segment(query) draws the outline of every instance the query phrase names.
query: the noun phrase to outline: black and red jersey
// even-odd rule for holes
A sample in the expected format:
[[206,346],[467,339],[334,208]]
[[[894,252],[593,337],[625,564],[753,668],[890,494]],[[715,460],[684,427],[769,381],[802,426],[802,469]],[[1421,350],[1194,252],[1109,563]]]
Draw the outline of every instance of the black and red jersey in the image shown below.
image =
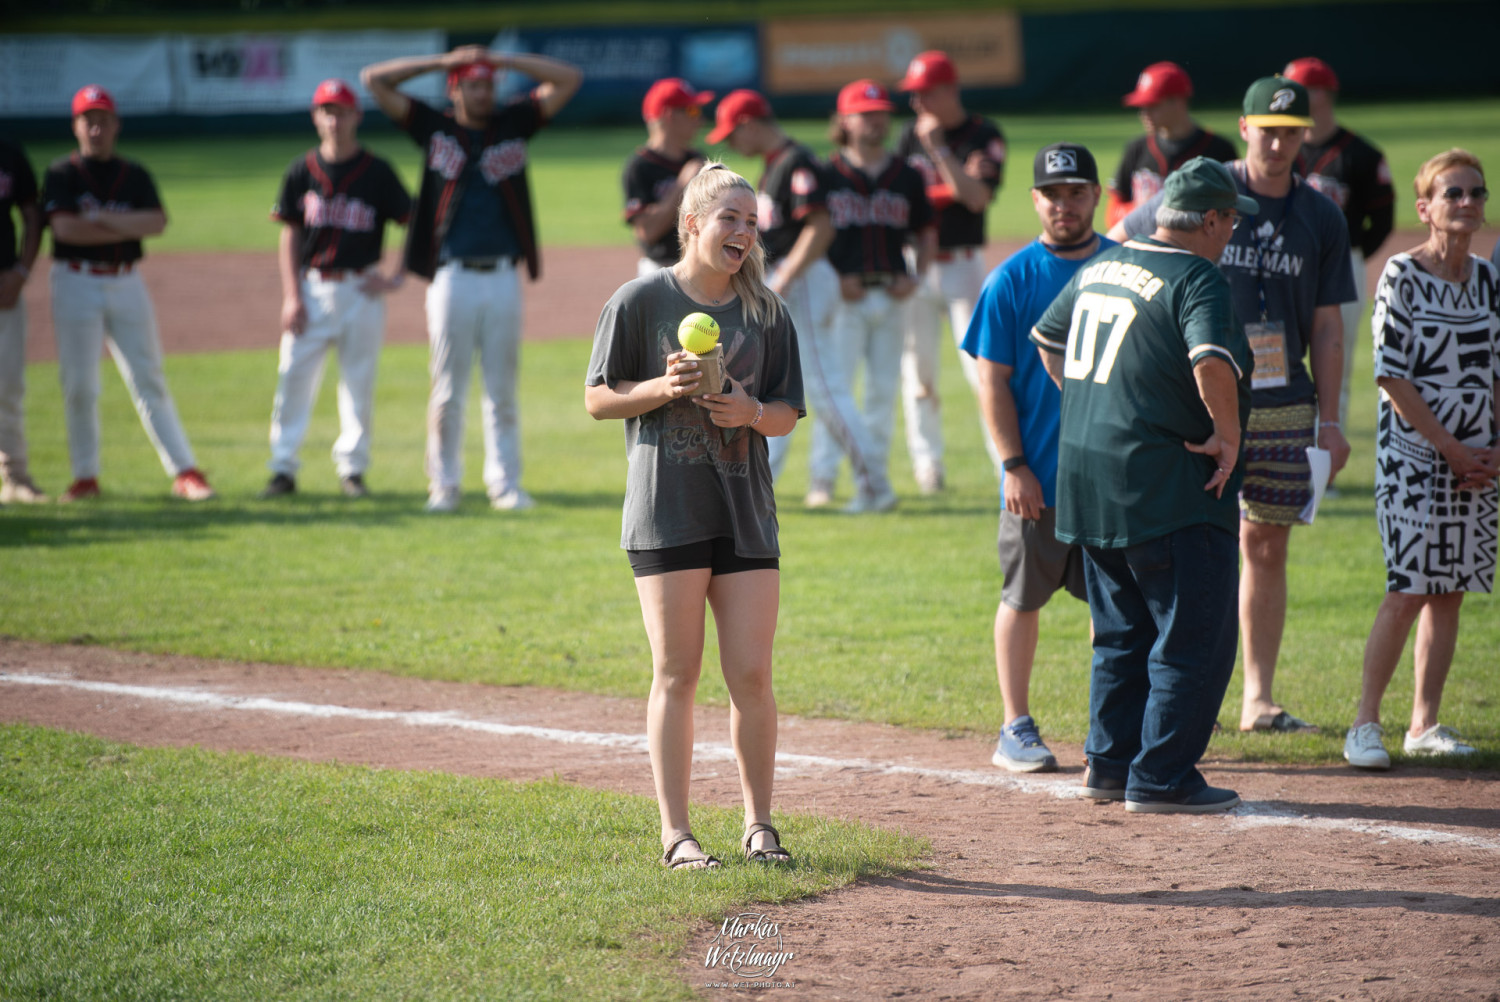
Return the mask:
[[1381,151],[1358,135],[1340,126],[1327,142],[1315,145],[1304,141],[1295,167],[1310,186],[1331,198],[1343,212],[1348,223],[1351,247],[1361,250],[1366,258],[1372,256],[1391,233],[1394,223],[1394,194],[1390,170]]
[[[405,257],[407,270],[430,280],[435,274],[440,250],[462,196],[466,176],[476,177],[495,189],[513,224],[532,280],[540,274],[540,260],[527,174],[527,140],[547,123],[534,93],[495,108],[476,142],[450,113],[442,113],[418,100],[409,98],[410,109],[400,126],[425,152],[424,170],[414,218],[408,229]],[[471,160],[479,162],[478,172],[465,172]]]
[[[938,244],[940,249],[982,246],[985,242],[985,213],[972,211],[962,204],[952,201],[941,176],[915,132],[915,120],[904,127],[897,145],[896,154],[920,172],[929,188],[929,196],[934,205],[938,221]],[[995,123],[981,116],[972,115],[956,128],[944,130],[944,142],[951,151],[960,170],[964,170],[972,160],[977,166],[980,180],[994,191],[1002,184],[1007,148],[1003,133]]]
[[839,274],[900,274],[908,271],[903,254],[904,245],[915,234],[935,223],[922,174],[898,157],[891,156],[875,178],[846,161],[837,151],[829,159],[825,173],[828,184],[826,204],[836,234],[827,256]]
[[23,148],[17,143],[0,139],[0,271],[12,269],[19,259],[13,207],[36,203],[38,195],[37,180]]
[[[94,210],[125,211],[163,209],[154,181],[144,167],[120,157],[102,161],[86,158],[76,152],[52,162],[45,174],[42,197],[44,214],[49,221],[57,214],[85,215]],[[87,261],[109,264],[131,263],[143,258],[142,242],[137,238],[101,245],[74,245],[58,240],[54,231],[53,254],[56,259]]]
[[405,224],[410,216],[411,199],[389,163],[363,149],[345,161],[330,164],[316,148],[291,162],[284,175],[280,191],[271,213],[272,219],[301,228],[301,240],[296,259],[300,268],[361,271],[380,260],[387,221]]
[[1165,178],[1187,161],[1198,156],[1204,156],[1226,163],[1236,160],[1238,154],[1234,145],[1226,138],[1196,126],[1194,131],[1182,140],[1163,140],[1151,132],[1138,137],[1127,145],[1116,172],[1107,185],[1118,202],[1140,205],[1161,190]]
[[[702,152],[690,149],[677,159],[669,158],[646,147],[640,147],[628,158],[622,173],[622,185],[625,199],[624,219],[627,224],[633,224],[641,212],[650,205],[663,201],[677,181],[682,170],[689,161],[706,159]],[[680,248],[675,220],[662,237],[653,243],[640,245],[644,256],[664,267],[674,265],[680,258]]]
[[822,168],[811,151],[806,147],[789,140],[766,157],[766,169],[758,184],[757,205],[758,226],[768,265],[773,265],[790,252],[800,235],[807,217],[812,212],[826,207],[827,190]]

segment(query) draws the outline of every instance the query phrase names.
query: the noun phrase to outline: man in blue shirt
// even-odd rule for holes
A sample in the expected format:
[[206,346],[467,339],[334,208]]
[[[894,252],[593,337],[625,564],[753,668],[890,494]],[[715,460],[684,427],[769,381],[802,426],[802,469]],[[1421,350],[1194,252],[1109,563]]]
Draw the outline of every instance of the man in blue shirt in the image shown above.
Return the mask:
[[1093,219],[1101,195],[1096,162],[1086,147],[1058,142],[1037,152],[1032,197],[1044,234],[1003,263],[987,278],[961,348],[977,360],[982,415],[1004,465],[998,551],[1005,579],[994,627],[997,673],[1004,706],[1004,723],[992,761],[998,766],[1017,772],[1052,771],[1058,766],[1029,712],[1029,684],[1038,639],[1040,609],[1060,587],[1086,601],[1081,548],[1058,542],[1054,536],[1061,395],[1029,338],[1032,327],[1082,264],[1115,243],[1093,232]]

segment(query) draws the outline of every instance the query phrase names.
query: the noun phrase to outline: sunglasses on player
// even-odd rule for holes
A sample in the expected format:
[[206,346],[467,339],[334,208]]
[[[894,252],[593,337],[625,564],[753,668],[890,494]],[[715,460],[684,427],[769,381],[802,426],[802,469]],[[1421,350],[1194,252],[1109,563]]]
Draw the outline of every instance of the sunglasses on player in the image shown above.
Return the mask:
[[1488,187],[1480,186],[1467,190],[1457,186],[1453,186],[1445,189],[1441,192],[1441,196],[1444,200],[1452,202],[1459,202],[1467,195],[1475,201],[1481,202],[1486,201],[1489,195]]

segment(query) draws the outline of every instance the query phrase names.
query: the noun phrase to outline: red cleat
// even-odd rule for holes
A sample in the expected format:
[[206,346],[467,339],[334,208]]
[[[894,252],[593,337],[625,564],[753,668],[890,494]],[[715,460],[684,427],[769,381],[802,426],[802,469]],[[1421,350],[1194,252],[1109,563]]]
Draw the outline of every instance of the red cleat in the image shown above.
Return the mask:
[[191,502],[205,501],[215,498],[216,494],[200,471],[196,469],[189,469],[177,475],[172,486],[173,495]]
[[80,500],[98,498],[101,492],[97,479],[90,477],[75,480],[58,499],[58,503],[69,503]]

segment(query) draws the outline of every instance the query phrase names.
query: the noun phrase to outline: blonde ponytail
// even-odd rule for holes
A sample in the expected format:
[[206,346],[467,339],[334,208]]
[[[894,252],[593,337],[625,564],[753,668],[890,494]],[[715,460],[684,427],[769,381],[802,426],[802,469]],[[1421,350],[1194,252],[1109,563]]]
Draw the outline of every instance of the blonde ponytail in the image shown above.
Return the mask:
[[[688,216],[702,217],[728,191],[741,187],[755,197],[755,189],[748,181],[719,162],[709,161],[685,188],[679,207],[677,227],[681,253],[685,258],[691,238],[687,225]],[[784,302],[765,283],[766,266],[764,247],[758,234],[738,272],[731,277],[731,286],[740,299],[746,320],[757,325],[774,322],[785,308]]]

